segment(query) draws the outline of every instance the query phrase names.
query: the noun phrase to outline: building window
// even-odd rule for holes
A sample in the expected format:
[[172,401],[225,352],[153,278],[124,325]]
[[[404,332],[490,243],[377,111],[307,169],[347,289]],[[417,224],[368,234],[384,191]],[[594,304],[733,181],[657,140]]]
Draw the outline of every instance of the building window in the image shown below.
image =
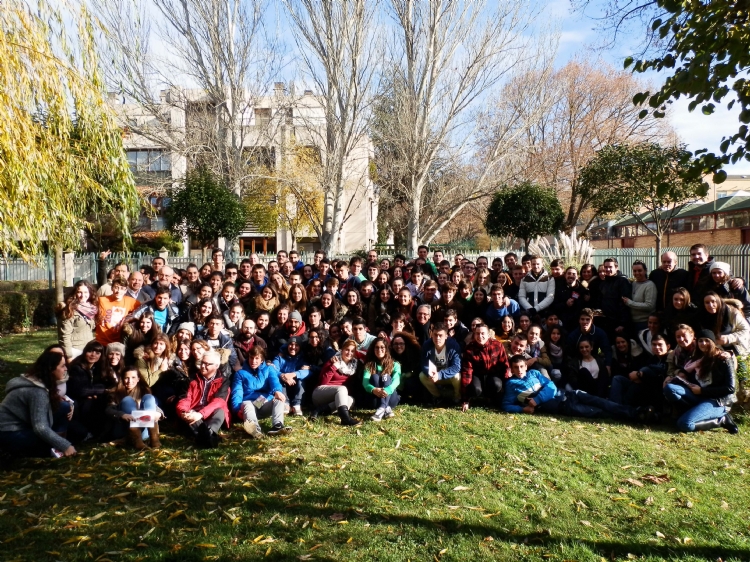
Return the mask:
[[126,151],[129,166],[134,175],[137,184],[146,185],[157,183],[170,179],[172,174],[171,158],[170,153],[163,150],[130,149]]
[[266,129],[270,126],[272,114],[272,110],[269,108],[254,108],[255,122],[256,128],[262,129]]

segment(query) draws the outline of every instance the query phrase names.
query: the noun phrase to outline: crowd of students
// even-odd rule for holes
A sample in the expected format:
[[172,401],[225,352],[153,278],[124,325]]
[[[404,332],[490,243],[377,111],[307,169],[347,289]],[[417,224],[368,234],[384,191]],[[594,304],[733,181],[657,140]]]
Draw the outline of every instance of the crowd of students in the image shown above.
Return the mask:
[[[661,268],[649,273],[644,262],[634,262],[631,282],[612,257],[599,266],[569,267],[555,259],[546,271],[541,257],[508,253],[503,258],[468,260],[458,253],[451,262],[422,245],[411,262],[403,255],[382,259],[372,250],[364,257],[329,261],[322,250],[315,253],[313,264],[303,264],[296,252],[281,252],[265,267],[254,254],[237,264],[224,262],[223,251],[214,249],[211,263],[174,270],[160,257],[135,272],[118,262],[96,290],[88,281],[79,281],[59,310],[59,343],[46,349],[25,375],[10,380],[0,410],[0,448],[15,456],[73,455],[78,442],[118,440],[139,449],[160,447],[160,421],[192,436],[199,447],[217,447],[221,429],[237,421],[251,438],[264,438],[259,419],[271,418],[268,435],[286,434],[285,416],[309,414],[310,420],[335,413],[347,427],[360,424],[351,409],[374,410],[373,422],[394,417],[400,400],[432,406],[455,406],[466,412],[475,401],[506,412],[542,412],[587,417],[612,417],[644,423],[673,419],[681,432],[722,427],[738,433],[729,411],[735,401],[736,357],[750,353],[750,300],[743,280],[731,275],[729,264],[713,261],[704,245],[693,245],[687,269],[679,269],[674,253],[661,255]],[[154,423],[148,430],[131,426],[134,411],[147,412]]]

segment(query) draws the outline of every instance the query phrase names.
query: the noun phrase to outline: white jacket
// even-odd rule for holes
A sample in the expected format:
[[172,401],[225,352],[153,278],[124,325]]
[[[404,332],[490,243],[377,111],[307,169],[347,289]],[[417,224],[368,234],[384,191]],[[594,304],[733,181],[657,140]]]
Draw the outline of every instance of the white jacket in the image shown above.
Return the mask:
[[547,308],[553,303],[555,294],[555,280],[544,270],[537,279],[530,271],[521,282],[518,295],[518,301],[524,310],[532,308],[539,312]]

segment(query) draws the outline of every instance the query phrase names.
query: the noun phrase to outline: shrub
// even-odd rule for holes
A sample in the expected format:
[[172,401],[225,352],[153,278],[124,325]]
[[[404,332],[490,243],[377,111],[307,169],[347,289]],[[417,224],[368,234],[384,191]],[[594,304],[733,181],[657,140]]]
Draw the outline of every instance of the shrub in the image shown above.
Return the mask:
[[52,325],[54,320],[55,296],[55,290],[43,289],[45,290],[11,291],[0,291],[0,331],[9,331],[22,327],[27,323],[36,326],[47,326]]
[[0,292],[15,291],[47,290],[49,287],[49,281],[0,281]]

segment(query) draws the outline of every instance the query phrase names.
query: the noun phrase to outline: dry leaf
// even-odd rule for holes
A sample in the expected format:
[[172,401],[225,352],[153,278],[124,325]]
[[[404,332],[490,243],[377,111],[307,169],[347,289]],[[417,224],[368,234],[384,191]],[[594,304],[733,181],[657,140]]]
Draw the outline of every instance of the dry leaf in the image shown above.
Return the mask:
[[471,489],[468,487],[462,486],[458,486],[454,488],[453,487],[453,491],[463,491]]
[[632,485],[639,487],[643,487],[644,485],[640,480],[632,478],[629,478],[625,481]]
[[593,525],[588,521],[586,520],[581,520],[580,523],[585,526],[590,527]]
[[669,475],[664,474],[662,475],[645,475],[640,478],[643,480],[648,481],[658,485],[669,481],[670,479]]
[[331,520],[336,521],[340,521],[344,519],[344,515],[341,513],[335,513],[330,516],[330,518]]
[[657,530],[655,534],[657,538],[665,538],[665,535],[658,531]]

